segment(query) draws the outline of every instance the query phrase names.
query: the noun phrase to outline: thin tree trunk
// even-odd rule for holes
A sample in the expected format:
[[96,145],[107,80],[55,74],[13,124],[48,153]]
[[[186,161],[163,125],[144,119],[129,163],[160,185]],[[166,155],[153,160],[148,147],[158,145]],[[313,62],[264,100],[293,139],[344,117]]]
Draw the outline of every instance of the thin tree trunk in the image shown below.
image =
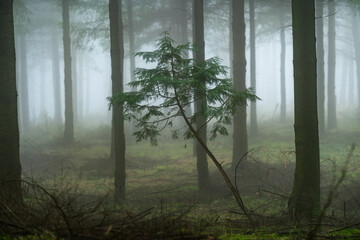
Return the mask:
[[286,120],[286,89],[285,72],[285,68],[286,48],[285,36],[284,11],[284,7],[281,7],[279,15],[280,17],[281,28],[280,33],[280,38],[281,50],[280,57],[281,61],[280,70],[280,90],[281,94],[280,113],[280,121],[283,122]]
[[289,211],[295,218],[298,222],[309,221],[319,213],[320,209],[320,172],[319,149],[317,110],[317,94],[316,71],[315,22],[315,11],[314,0],[305,1],[301,0],[292,0],[292,15],[293,37],[294,81],[295,121],[294,125],[295,135],[296,164],[294,182],[292,192],[289,201]]
[[78,75],[77,79],[78,87],[78,96],[77,100],[78,104],[78,109],[77,113],[78,117],[78,121],[82,121],[83,119],[83,111],[84,101],[83,97],[84,90],[84,86],[83,82],[84,78],[84,60],[83,53],[79,51],[78,52]]
[[62,3],[63,33],[64,55],[64,74],[65,78],[64,82],[65,88],[65,124],[64,137],[65,143],[70,144],[74,142],[74,134],[73,121],[74,121],[73,112],[72,86],[71,52],[70,29],[69,6],[69,0],[63,0]]
[[[244,0],[232,0],[232,15],[233,19],[232,22],[233,44],[233,75],[234,87],[236,91],[246,91],[246,67],[245,48],[246,44],[245,37],[245,31]],[[247,162],[247,158],[246,154],[248,150],[247,126],[246,119],[246,105],[238,108],[234,116],[233,123],[234,128],[233,137],[233,146],[232,169],[234,169],[241,158],[243,157],[243,162]]]
[[360,28],[359,23],[358,15],[359,11],[358,9],[354,9],[354,13],[352,16],[352,29],[354,45],[355,57],[356,68],[357,86],[358,99],[357,100],[358,107],[360,110],[360,48],[359,33],[360,35],[359,26]]
[[349,70],[349,77],[348,94],[348,103],[351,108],[354,104],[354,62],[351,58],[350,62],[348,70]]
[[[123,70],[124,52],[123,33],[121,0],[109,0],[110,35],[111,47],[111,58],[112,80],[112,92],[113,96],[120,93],[123,93]],[[125,198],[125,181],[126,177],[125,168],[125,135],[124,130],[123,107],[118,105],[113,106],[112,125],[113,129],[112,146],[114,147],[115,169],[115,190],[114,197],[115,203],[118,203]]]
[[325,90],[324,55],[324,43],[323,10],[323,0],[316,0],[316,37],[317,71],[317,88],[318,112],[319,126],[319,130],[320,134],[325,133]]
[[[255,5],[254,7],[255,0],[250,0],[249,2],[250,14],[250,84],[255,94],[256,92],[256,45],[255,24]],[[250,111],[251,109],[250,118],[250,134],[254,136],[258,134],[257,113],[256,107],[256,103],[255,101],[250,103]]]
[[20,89],[21,112],[22,120],[23,131],[28,131],[30,127],[30,116],[29,101],[28,80],[28,71],[27,56],[26,33],[21,33],[20,36],[20,58],[21,62],[20,66],[21,66]]
[[78,61],[77,50],[73,44],[72,51],[72,86],[73,92],[72,90],[73,104],[73,110],[74,122],[77,123],[78,121],[78,79],[78,68],[77,63]]
[[52,36],[52,64],[53,84],[54,105],[54,117],[55,123],[60,124],[62,123],[61,102],[61,98],[60,77],[60,65],[59,61],[60,57],[59,56],[58,41],[58,37],[57,30],[54,30]]
[[337,129],[336,109],[336,105],[335,82],[335,76],[336,58],[335,27],[335,0],[329,0],[328,9],[329,16],[328,19],[328,26],[329,30],[328,35],[328,44],[329,48],[328,53],[328,129]]
[[[196,63],[200,64],[205,61],[205,52],[204,29],[204,15],[203,0],[193,0],[193,39],[196,50],[194,53],[194,58]],[[209,175],[207,157],[206,151],[203,148],[199,142],[197,142],[196,149],[197,158],[197,162],[198,180],[199,190],[205,190],[209,185]],[[200,99],[195,102],[195,113],[199,114],[196,120],[196,129],[198,132],[199,136],[206,145],[207,139],[207,132],[206,115],[207,102],[206,97]],[[204,76],[199,76],[198,80],[201,84],[205,84]],[[205,96],[201,93],[195,93],[195,99],[198,99],[198,96]]]
[[0,182],[0,201],[11,206],[12,203],[22,203],[21,178],[21,166],[19,152],[19,140],[18,117],[17,101],[16,80],[16,64],[13,15],[13,0],[9,0],[5,1],[0,1],[0,28],[3,32],[0,36],[0,110]]

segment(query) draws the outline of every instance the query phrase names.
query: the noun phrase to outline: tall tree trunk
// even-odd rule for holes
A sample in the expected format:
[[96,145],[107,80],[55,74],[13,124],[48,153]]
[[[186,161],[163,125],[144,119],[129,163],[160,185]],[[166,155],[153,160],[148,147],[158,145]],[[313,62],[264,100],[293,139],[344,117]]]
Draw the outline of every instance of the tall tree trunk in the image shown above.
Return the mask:
[[21,33],[20,36],[20,59],[21,63],[20,65],[21,69],[20,82],[19,87],[20,85],[20,91],[21,111],[22,121],[23,131],[28,131],[30,127],[30,116],[29,101],[28,80],[28,71],[27,56],[26,33]]
[[0,29],[3,31],[0,35],[0,110],[0,182],[0,202],[11,205],[11,203],[22,202],[21,179],[21,166],[19,152],[19,138],[18,119],[17,102],[16,79],[16,65],[15,46],[14,33],[13,10],[13,0],[7,0],[5,1],[0,1]]
[[58,39],[58,34],[57,30],[54,30],[52,36],[52,42],[51,40],[52,48],[52,64],[53,84],[54,105],[54,117],[55,123],[60,124],[62,123],[61,102],[61,98],[60,77],[60,65],[59,61],[60,57],[59,58]]
[[[286,89],[285,72],[285,68],[286,48],[285,36],[284,9],[286,9],[282,6],[280,9],[280,14],[279,12],[281,26],[280,35],[281,52],[280,55],[281,62],[280,69],[280,90],[281,94],[280,113],[280,121],[283,122],[286,120]],[[279,4],[283,5],[283,3]]]
[[[255,5],[254,7],[255,0],[250,0],[249,2],[250,14],[250,84],[255,93],[256,93],[256,46],[255,25]],[[256,107],[256,103],[255,101],[250,103],[250,134],[252,135],[256,135],[258,134],[257,113]]]
[[295,133],[296,162],[295,175],[293,187],[289,202],[289,212],[295,217],[297,221],[310,220],[319,213],[320,207],[320,172],[319,149],[317,110],[317,99],[316,66],[315,19],[315,11],[314,0],[305,1],[301,0],[292,0],[292,15],[293,37],[294,81],[295,121],[294,125]]
[[77,51],[76,47],[73,45],[72,50],[72,86],[73,92],[72,90],[73,104],[73,112],[74,122],[77,123],[78,121],[78,79],[78,69],[77,64],[78,60]]
[[[194,58],[196,63],[200,64],[205,61],[205,52],[204,29],[204,11],[203,0],[193,0],[193,39],[196,50],[194,53]],[[196,120],[196,128],[202,141],[206,144],[207,140],[207,132],[206,115],[207,102],[206,97],[200,98],[197,96],[203,96],[204,94],[196,92],[194,96],[197,100],[195,103],[195,113],[199,114]],[[203,148],[197,141],[196,148],[197,160],[197,164],[198,180],[199,190],[205,190],[209,185],[209,175],[207,157],[206,151]],[[199,76],[197,80],[202,84],[205,84],[204,76]]]
[[351,58],[349,66],[349,77],[348,94],[348,103],[351,108],[354,104],[354,62]]
[[44,61],[40,61],[39,64],[40,65],[39,70],[40,85],[39,87],[40,95],[39,93],[40,101],[40,118],[43,114],[47,114],[46,107],[46,75],[44,69],[46,69],[46,65],[45,67],[46,62]]
[[358,99],[357,100],[358,107],[360,110],[360,48],[359,33],[360,35],[359,26],[359,19],[358,21],[359,10],[356,8],[354,8],[354,12],[352,16],[352,29],[354,45],[355,57],[356,68],[357,86]]
[[[233,50],[233,75],[234,87],[236,91],[246,91],[246,64],[245,49],[246,45],[245,30],[246,30],[244,17],[244,0],[232,0],[232,16]],[[234,128],[233,135],[233,147],[232,168],[234,169],[241,158],[243,157],[243,162],[247,162],[247,158],[246,154],[248,150],[247,128],[246,117],[246,105],[238,108],[234,116],[233,123]]]
[[316,6],[316,43],[317,65],[317,90],[318,110],[319,130],[320,135],[325,132],[325,81],[324,58],[324,43],[323,10],[323,0],[315,0]]
[[328,53],[328,128],[329,130],[337,128],[336,109],[336,105],[335,82],[335,75],[336,59],[335,30],[335,0],[329,0],[328,9],[328,15],[329,13],[328,22],[328,44],[329,48]]
[[78,121],[82,121],[83,119],[83,113],[84,101],[83,97],[84,91],[84,83],[83,85],[84,77],[84,61],[83,52],[78,51],[78,75],[77,79],[78,87],[78,96],[77,100],[78,104],[78,109],[77,113],[78,117]]
[[[123,70],[124,50],[123,35],[122,12],[121,0],[109,0],[110,35],[111,45],[111,58],[112,80],[112,92],[113,96],[120,93],[123,93]],[[112,146],[114,147],[115,169],[115,192],[114,197],[115,203],[119,203],[123,199],[125,199],[125,180],[126,176],[125,169],[125,135],[124,130],[123,107],[118,105],[113,106],[112,125],[113,129]]]
[[65,124],[64,137],[65,143],[70,144],[74,142],[74,132],[73,123],[74,119],[73,114],[72,86],[71,52],[70,29],[69,6],[69,0],[62,0],[62,8],[63,30],[63,34],[64,56],[64,74],[65,78],[64,82],[65,88]]

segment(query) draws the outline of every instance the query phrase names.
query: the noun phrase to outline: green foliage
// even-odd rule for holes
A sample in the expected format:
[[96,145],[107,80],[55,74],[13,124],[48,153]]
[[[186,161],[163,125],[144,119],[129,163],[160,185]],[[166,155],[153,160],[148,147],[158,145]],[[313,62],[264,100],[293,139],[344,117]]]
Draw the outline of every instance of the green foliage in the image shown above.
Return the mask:
[[[246,105],[247,100],[255,101],[257,98],[251,89],[239,92],[235,91],[231,79],[227,78],[221,78],[218,76],[226,76],[228,67],[220,65],[221,60],[216,57],[208,59],[202,63],[195,63],[194,59],[189,59],[184,57],[188,51],[192,51],[195,49],[190,44],[180,45],[176,46],[174,41],[170,36],[168,32],[164,32],[158,41],[156,50],[152,52],[139,52],[135,55],[142,57],[146,63],[157,63],[156,67],[152,69],[138,68],[135,73],[137,80],[130,83],[129,84],[132,89],[140,89],[135,92],[128,92],[116,95],[108,98],[110,108],[114,103],[123,106],[125,119],[129,120],[136,119],[138,123],[137,126],[138,130],[134,133],[137,141],[149,139],[153,145],[157,145],[157,138],[165,127],[173,127],[174,120],[179,117],[183,118],[187,123],[187,130],[184,134],[184,138],[192,138],[194,134],[188,126],[193,124],[199,116],[206,116],[208,122],[212,121],[214,122],[210,138],[212,140],[218,135],[228,135],[225,125],[231,124],[232,117],[238,105]],[[201,110],[192,116],[188,116],[184,109],[195,101],[198,101],[206,99],[206,105],[201,107]],[[177,139],[179,131],[183,128],[174,128],[172,136]],[[199,99],[194,99],[195,94]]]

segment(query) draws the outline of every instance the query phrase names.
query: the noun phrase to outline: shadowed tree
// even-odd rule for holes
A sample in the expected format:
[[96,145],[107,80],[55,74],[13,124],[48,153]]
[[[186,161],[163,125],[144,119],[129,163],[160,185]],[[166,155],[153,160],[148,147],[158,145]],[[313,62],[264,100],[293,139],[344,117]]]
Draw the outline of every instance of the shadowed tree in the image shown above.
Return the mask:
[[323,0],[315,0],[316,6],[316,43],[317,65],[317,88],[318,110],[319,130],[320,134],[325,132],[325,88],[324,65],[324,45],[323,22]]
[[65,91],[65,124],[64,137],[65,143],[70,144],[74,142],[74,134],[73,123],[74,119],[73,115],[72,86],[72,75],[71,52],[70,29],[69,5],[69,0],[62,0],[62,8],[63,30],[63,34],[64,56],[64,73],[65,81],[64,79]]
[[60,64],[59,59],[60,59],[59,55],[58,42],[58,34],[57,29],[54,29],[53,33],[52,34],[52,39],[51,43],[52,49],[51,51],[52,55],[51,61],[52,61],[53,86],[54,102],[54,119],[57,124],[58,124],[62,123],[61,102],[61,94],[60,89],[61,91],[60,84]]
[[315,22],[315,11],[314,0],[305,1],[301,0],[292,0],[293,49],[294,69],[294,83],[295,121],[294,125],[295,133],[296,164],[294,182],[290,198],[288,204],[289,211],[295,218],[298,222],[304,220],[310,220],[320,212],[320,173],[319,150],[318,125],[317,114],[317,94],[316,71]]
[[353,8],[352,23],[352,29],[354,45],[355,56],[356,70],[357,81],[357,85],[358,101],[357,99],[358,108],[360,108],[360,46],[359,35],[360,33],[359,28],[360,28],[359,23],[359,10],[357,4],[356,7]]
[[[245,49],[246,43],[245,38],[245,34],[244,5],[244,0],[232,0],[232,20],[233,52],[233,75],[234,87],[236,91],[242,91],[246,90],[246,68]],[[246,106],[240,106],[236,112],[233,119],[233,124],[234,128],[233,133],[233,147],[232,166],[233,170],[242,156],[245,163],[247,159],[246,154],[248,150],[247,126],[246,121]]]
[[280,32],[280,43],[281,47],[280,60],[280,90],[281,94],[280,113],[280,121],[283,122],[286,120],[286,93],[285,68],[286,49],[285,34],[285,22],[284,18],[285,4],[283,4],[281,0],[280,3],[280,10],[279,15],[281,27]]
[[[205,61],[205,52],[204,29],[204,11],[203,0],[193,0],[193,39],[195,47],[194,55],[195,63],[200,64]],[[201,91],[201,88],[198,88],[195,93],[194,97],[195,101],[195,114],[199,115],[196,120],[196,129],[201,140],[206,144],[207,140],[207,132],[206,111],[207,113],[206,97],[200,99],[199,96],[204,95]],[[197,140],[196,147],[197,162],[198,180],[199,190],[204,190],[209,184],[209,174],[208,167],[207,156],[206,152]],[[204,85],[202,89],[206,88],[205,84],[206,80],[204,74],[200,74],[196,77],[200,84]]]
[[6,203],[10,203],[17,200],[22,201],[21,182],[21,166],[19,152],[19,136],[18,121],[17,102],[16,79],[16,65],[15,48],[14,31],[13,8],[13,0],[4,0],[0,2],[0,27],[2,31],[0,35],[0,113],[0,199]]
[[[256,46],[255,25],[255,0],[250,0],[249,3],[250,15],[249,13],[250,21],[250,85],[256,95]],[[251,102],[250,105],[250,134],[252,135],[256,135],[258,134],[257,113],[256,102]]]
[[[110,45],[112,80],[112,96],[123,93],[123,68],[124,50],[123,35],[122,12],[121,0],[109,0],[110,35]],[[114,105],[112,108],[112,145],[115,163],[115,188],[114,199],[117,204],[123,199],[125,199],[125,180],[126,176],[125,169],[125,137],[124,128],[123,105]]]
[[336,108],[336,104],[335,81],[335,77],[336,57],[335,28],[335,0],[329,0],[328,7],[328,15],[329,13],[328,22],[328,49],[329,47],[328,54],[328,83],[327,87],[328,93],[328,100],[327,105],[328,109],[328,128],[329,130],[337,128]]

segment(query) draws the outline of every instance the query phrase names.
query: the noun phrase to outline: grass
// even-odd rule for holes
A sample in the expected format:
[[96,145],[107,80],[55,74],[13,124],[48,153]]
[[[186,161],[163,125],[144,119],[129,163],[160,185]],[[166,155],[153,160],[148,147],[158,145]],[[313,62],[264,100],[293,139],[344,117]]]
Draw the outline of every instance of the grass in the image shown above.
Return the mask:
[[[205,195],[198,192],[197,183],[196,159],[192,152],[192,140],[172,140],[169,133],[159,139],[159,145],[155,147],[146,142],[137,143],[131,138],[127,140],[126,155],[127,176],[126,183],[127,198],[122,207],[134,212],[156,207],[155,213],[191,209],[186,215],[202,231],[209,232],[221,239],[291,239],[294,232],[279,235],[272,230],[271,224],[265,223],[261,225],[265,230],[249,233],[243,232],[243,216],[234,212],[239,211],[222,179],[213,165],[209,160],[209,167],[214,189]],[[25,173],[49,187],[57,187],[73,185],[87,196],[102,196],[109,194],[109,202],[111,202],[113,190],[113,163],[108,159],[110,148],[110,126],[102,124],[96,128],[82,128],[76,134],[76,141],[73,147],[66,147],[60,144],[59,129],[49,124],[45,126],[39,126],[22,138],[22,162]],[[240,173],[239,188],[246,206],[257,213],[272,219],[280,218],[287,211],[287,199],[273,193],[288,196],[291,190],[295,159],[292,123],[280,124],[262,122],[259,126],[261,132],[258,136],[249,138],[249,149],[255,148],[249,156],[250,167]],[[332,180],[340,171],[352,142],[357,142],[360,131],[355,120],[350,124],[341,122],[339,130],[329,132],[320,139],[322,172],[323,199]],[[360,197],[360,192],[355,190],[357,181],[360,168],[359,162],[360,150],[356,149],[348,171],[347,186],[352,191],[352,197],[342,188],[331,209],[335,209],[335,217],[339,218],[342,214],[341,202],[347,201],[353,218],[358,219],[356,200]],[[231,163],[232,143],[231,136],[221,137],[209,143],[210,148],[226,168]],[[335,233],[346,236],[357,233],[358,229],[354,228]],[[202,226],[204,219],[213,219],[207,228]],[[242,226],[240,234],[236,229],[238,225]],[[47,130],[52,134],[44,134]],[[274,223],[275,227],[280,223]]]

